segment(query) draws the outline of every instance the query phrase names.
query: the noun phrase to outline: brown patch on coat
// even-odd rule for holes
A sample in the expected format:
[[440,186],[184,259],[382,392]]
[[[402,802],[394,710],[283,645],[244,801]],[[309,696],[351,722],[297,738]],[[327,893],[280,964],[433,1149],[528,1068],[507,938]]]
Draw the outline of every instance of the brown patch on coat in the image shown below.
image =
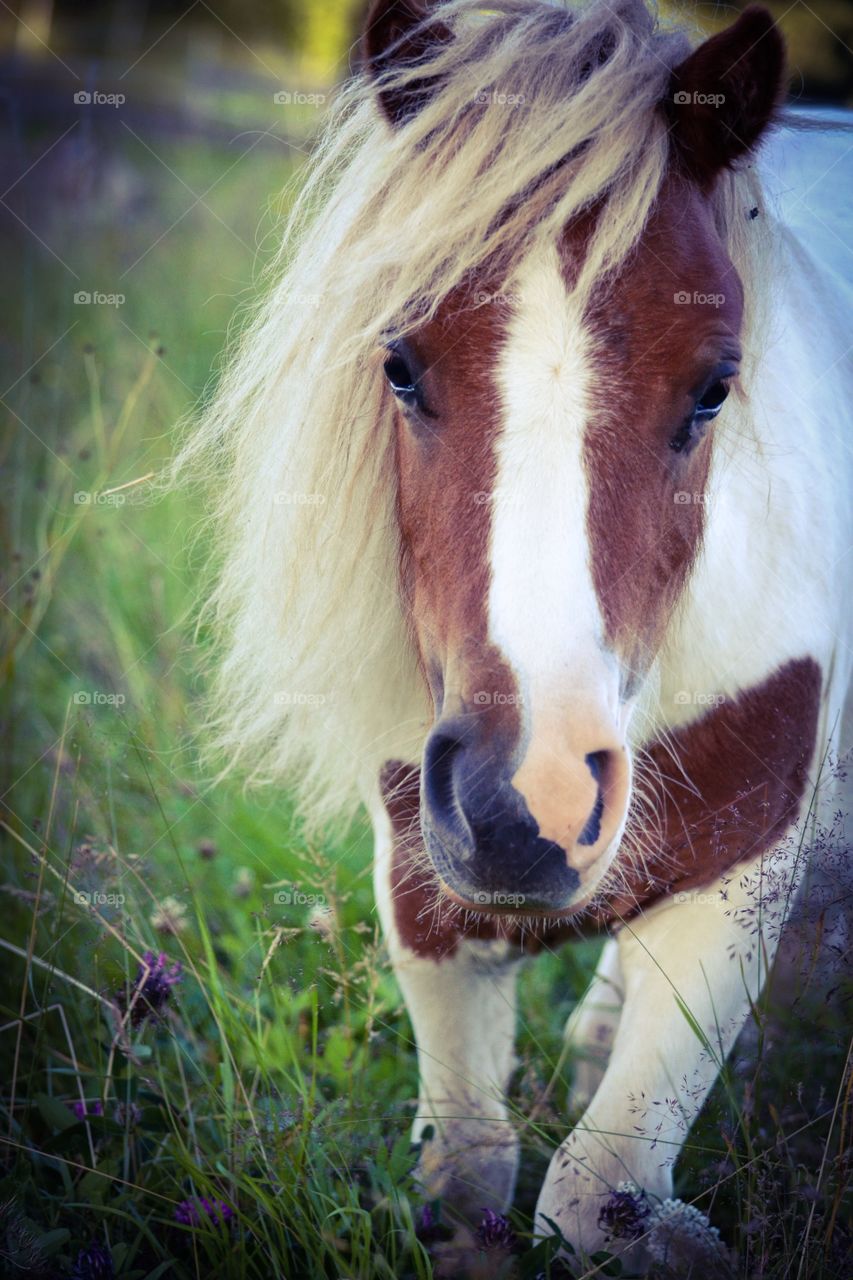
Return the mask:
[[[436,315],[407,339],[416,360],[429,415],[395,406],[396,507],[400,541],[400,585],[419,658],[436,707],[436,718],[447,709],[445,693],[454,701],[449,713],[474,706],[485,729],[499,726],[509,740],[519,732],[515,677],[488,637],[487,617],[490,571],[488,555],[495,470],[495,440],[501,425],[501,405],[494,380],[510,311],[502,296],[489,291],[493,286],[482,276],[476,284],[459,287],[447,296]],[[485,706],[473,695],[483,691],[508,695]]]
[[[584,444],[589,491],[588,525],[593,579],[605,622],[607,640],[621,659],[628,689],[648,668],[700,549],[704,523],[704,497],[710,461],[714,423],[692,449],[677,454],[670,445],[677,430],[691,414],[697,396],[725,359],[737,358],[743,299],[741,283],[715,229],[708,204],[694,185],[677,176],[668,177],[639,244],[618,278],[595,298],[588,319],[596,344],[592,413]],[[565,271],[569,273],[580,251],[573,231],[565,235],[562,250]]]
[[623,867],[624,888],[600,898],[578,917],[556,918],[543,929],[519,925],[517,917],[467,916],[442,896],[421,844],[419,822],[419,767],[390,761],[381,774],[382,793],[396,837],[390,878],[395,919],[402,941],[418,955],[438,961],[453,953],[462,939],[507,940],[529,952],[621,923],[674,893],[706,886],[745,860],[755,858],[782,838],[800,814],[815,750],[822,683],[821,669],[812,658],[804,658],[787,663],[761,683],[670,734],[669,746],[657,741],[644,750],[648,786],[655,787],[660,827],[660,852],[642,868]]
[[705,886],[733,867],[764,852],[781,839],[800,813],[815,753],[822,686],[821,668],[813,658],[806,657],[786,663],[759,685],[718,706],[699,720],[672,732],[669,745],[657,741],[642,752],[649,786],[655,788],[661,816],[661,852],[643,870],[626,868],[626,892],[611,895],[591,913],[599,924],[628,917],[673,893]]

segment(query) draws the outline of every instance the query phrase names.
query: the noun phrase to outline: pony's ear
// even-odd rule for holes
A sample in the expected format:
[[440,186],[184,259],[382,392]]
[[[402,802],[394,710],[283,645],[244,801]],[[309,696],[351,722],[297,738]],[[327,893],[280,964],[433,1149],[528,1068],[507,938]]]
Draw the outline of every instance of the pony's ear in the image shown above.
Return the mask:
[[423,76],[404,86],[383,86],[382,77],[386,72],[399,70],[408,65],[415,66],[427,60],[436,47],[453,39],[449,29],[439,21],[429,21],[429,0],[371,0],[362,41],[362,52],[369,74],[378,82],[377,95],[384,113],[392,125],[400,125],[413,116],[427,101],[436,84],[436,77]]
[[753,149],[770,122],[785,88],[785,45],[770,13],[761,6],[749,5],[733,25],[706,41],[672,72],[666,107],[672,126],[672,134],[683,166],[703,187],[709,187],[722,169]]

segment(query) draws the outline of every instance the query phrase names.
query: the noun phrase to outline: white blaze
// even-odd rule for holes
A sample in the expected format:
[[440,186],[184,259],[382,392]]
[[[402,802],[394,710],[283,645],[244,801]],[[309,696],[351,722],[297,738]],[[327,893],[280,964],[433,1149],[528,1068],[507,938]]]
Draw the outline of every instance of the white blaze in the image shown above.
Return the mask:
[[488,610],[490,637],[516,673],[528,730],[549,732],[569,712],[576,724],[588,709],[600,724],[603,715],[618,723],[618,674],[615,662],[603,652],[603,620],[592,579],[587,518],[589,499],[583,455],[584,432],[588,420],[593,343],[581,315],[568,296],[555,247],[536,251],[523,265],[511,287],[517,302],[497,376],[503,404],[503,424],[496,446],[497,471],[493,501],[490,554],[491,581]]

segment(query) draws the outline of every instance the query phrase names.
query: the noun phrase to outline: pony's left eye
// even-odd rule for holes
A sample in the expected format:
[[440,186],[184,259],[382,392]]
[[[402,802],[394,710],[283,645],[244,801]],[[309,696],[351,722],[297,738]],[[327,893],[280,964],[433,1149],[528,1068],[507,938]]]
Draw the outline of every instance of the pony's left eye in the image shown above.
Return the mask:
[[723,381],[717,380],[703,394],[696,406],[695,415],[707,421],[716,416],[728,395],[728,387]]
[[728,395],[729,388],[726,382],[718,379],[709,385],[697,400],[692,413],[681,425],[670,441],[670,448],[676,453],[686,452],[702,438],[705,426],[716,417]]

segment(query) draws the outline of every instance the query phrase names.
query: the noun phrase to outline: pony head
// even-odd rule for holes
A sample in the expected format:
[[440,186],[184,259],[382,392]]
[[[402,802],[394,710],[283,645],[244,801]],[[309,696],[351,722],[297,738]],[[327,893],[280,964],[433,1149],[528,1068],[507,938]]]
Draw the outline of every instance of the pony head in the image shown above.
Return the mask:
[[288,781],[309,826],[352,814],[359,798],[373,797],[385,762],[422,760],[421,824],[429,857],[446,892],[485,911],[509,901],[537,914],[576,910],[596,889],[617,849],[635,795],[628,724],[666,639],[703,540],[705,478],[740,436],[763,272],[761,194],[747,161],[771,117],[782,83],[782,42],[764,10],[748,9],[734,26],[695,48],[681,29],[660,29],[644,0],[591,0],[574,8],[541,0],[452,0],[429,8],[409,0],[376,0],[364,40],[365,70],[343,90],[304,174],[282,245],[281,267],[182,460],[206,458],[218,500],[212,513],[222,566],[213,600],[223,652],[214,693],[216,743],[256,780]]
[[[427,849],[446,894],[465,907],[546,913],[572,912],[588,902],[612,861],[624,833],[633,786],[628,727],[639,690],[656,656],[701,545],[714,425],[739,379],[744,296],[713,199],[719,177],[755,148],[780,93],[783,57],[780,37],[765,10],[749,9],[732,27],[653,73],[646,149],[664,151],[650,201],[628,157],[612,156],[626,109],[638,110],[636,78],[649,74],[649,49],[633,26],[543,5],[501,4],[493,16],[459,4],[431,10],[411,0],[377,0],[369,16],[364,46],[389,131],[423,132],[422,115],[434,111],[420,146],[446,150],[447,169],[434,182],[454,182],[451,140],[477,128],[483,113],[497,114],[505,131],[527,128],[526,95],[564,94],[563,110],[578,119],[572,147],[510,199],[496,221],[549,218],[563,193],[586,183],[594,198],[580,199],[559,227],[478,262],[421,320],[400,325],[386,343],[382,374],[392,403],[401,593],[435,714],[421,763],[421,821]],[[617,270],[608,261],[608,232],[633,200],[635,235]],[[470,104],[459,100],[455,78],[479,63],[484,81]],[[466,175],[472,203],[489,172]],[[560,41],[565,44],[564,84],[554,87]],[[431,191],[426,188],[420,214],[431,220]],[[508,58],[509,31],[518,59]]]

